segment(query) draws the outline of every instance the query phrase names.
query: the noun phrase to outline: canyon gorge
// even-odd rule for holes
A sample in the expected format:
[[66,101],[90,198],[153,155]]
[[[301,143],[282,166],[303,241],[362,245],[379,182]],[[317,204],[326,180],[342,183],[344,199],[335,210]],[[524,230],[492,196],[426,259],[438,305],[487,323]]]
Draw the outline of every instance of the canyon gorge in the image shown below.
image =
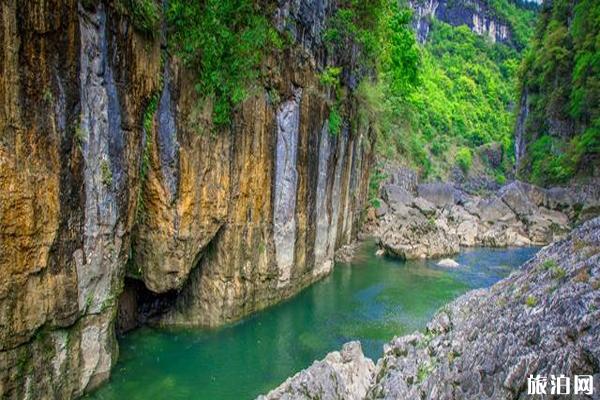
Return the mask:
[[[0,5],[0,397],[4,399],[73,399],[90,395],[109,380],[119,359],[119,339],[140,327],[218,331],[291,298],[332,273],[336,262],[353,260],[356,241],[374,240],[380,259],[415,260],[455,256],[466,248],[546,246],[519,270],[461,286],[443,301],[476,288],[441,309],[423,331],[392,339],[378,362],[364,356],[359,342],[350,342],[259,398],[288,399],[520,398],[526,374],[551,371],[550,364],[559,362],[565,373],[586,372],[600,384],[599,319],[600,180],[598,167],[599,97],[595,91],[600,67],[579,53],[599,55],[598,43],[580,37],[597,33],[581,15],[581,6],[476,0],[413,0],[408,2],[315,0],[171,0],[1,0]],[[571,62],[545,68],[530,53],[546,51],[544,30],[573,21],[575,34],[561,45],[574,44]],[[573,70],[573,100],[567,100],[566,79],[553,93],[551,80],[567,70]],[[469,58],[459,69],[446,65],[449,55]],[[445,107],[452,99],[460,107],[478,105],[459,115]],[[543,16],[533,44],[529,45],[538,13]],[[553,349],[546,358],[536,357],[547,344]],[[476,377],[464,372],[471,368],[487,372]],[[487,362],[502,354],[503,365]]]

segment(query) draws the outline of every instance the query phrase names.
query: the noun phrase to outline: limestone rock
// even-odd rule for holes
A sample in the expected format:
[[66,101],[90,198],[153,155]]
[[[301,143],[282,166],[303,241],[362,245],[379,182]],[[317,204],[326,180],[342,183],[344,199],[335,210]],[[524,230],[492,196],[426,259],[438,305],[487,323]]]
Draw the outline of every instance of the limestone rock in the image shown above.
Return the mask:
[[417,190],[418,196],[432,203],[439,208],[451,206],[455,204],[455,189],[451,184],[445,183],[426,183],[418,185]]
[[359,400],[364,399],[372,380],[375,367],[373,361],[364,356],[359,342],[350,342],[345,344],[340,352],[329,353],[323,361],[316,361],[313,365],[290,378],[277,388],[264,396],[259,396],[256,400],[302,400],[309,399],[332,400]]
[[[527,399],[527,376],[532,375],[549,376],[563,374],[569,377],[576,375],[594,375],[594,394],[600,390],[600,292],[600,217],[580,226],[566,238],[543,249],[517,271],[488,289],[478,289],[467,293],[440,310],[428,324],[425,331],[395,338],[384,346],[384,356],[377,361],[370,386],[365,397],[362,386],[354,393],[326,391],[329,399],[446,399],[450,400],[477,399]],[[280,396],[267,398],[296,399],[318,398],[317,392],[323,388],[338,388],[339,376],[348,370],[337,363],[329,363],[333,370],[323,367],[327,360],[321,361],[287,381],[273,392]],[[591,399],[595,396],[580,396]]]
[[[529,374],[547,376],[554,374],[599,376],[600,322],[600,292],[597,287],[600,279],[600,217],[573,232],[568,238],[544,249],[518,271],[489,289],[476,290],[468,293],[444,308],[428,326],[427,332],[395,339],[386,347],[384,357],[377,362],[376,379],[366,399],[435,398],[460,399],[524,398],[527,390],[526,378]],[[595,392],[600,387],[600,383],[596,382]]]
[[385,201],[389,204],[393,206],[397,204],[402,205],[409,205],[412,203],[413,197],[411,193],[401,187],[397,185],[392,184],[388,184],[382,187],[382,196]]
[[380,237],[380,245],[385,250],[388,255],[395,256],[404,259],[432,258],[455,254],[459,251],[459,243],[457,235],[448,235],[448,227],[444,224],[442,220],[437,220],[427,219],[423,214],[418,214],[407,217],[400,217],[392,219],[389,223],[389,227]]

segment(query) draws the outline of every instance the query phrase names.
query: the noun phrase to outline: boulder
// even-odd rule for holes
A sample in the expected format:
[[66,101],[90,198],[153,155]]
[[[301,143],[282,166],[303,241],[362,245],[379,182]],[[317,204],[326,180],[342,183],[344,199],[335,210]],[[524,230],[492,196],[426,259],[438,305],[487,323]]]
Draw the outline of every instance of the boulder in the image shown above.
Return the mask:
[[440,208],[445,207],[452,206],[455,202],[455,191],[454,187],[450,184],[444,183],[425,183],[417,186],[417,192],[418,196],[423,198]]
[[455,231],[459,241],[460,245],[465,246],[475,246],[477,243],[478,228],[479,220],[474,220],[470,221],[468,220],[463,221],[457,226]]
[[385,250],[386,254],[403,259],[416,259],[441,257],[458,253],[459,249],[459,244],[458,237],[450,232],[447,224],[444,219],[433,220],[427,218],[421,214],[417,214],[402,218],[397,217],[390,222],[387,230],[380,236],[380,246]]
[[418,197],[416,198],[415,198],[412,204],[417,209],[424,215],[427,216],[431,216],[435,214],[436,210],[435,205],[425,199],[421,198],[422,197]]
[[490,222],[494,223],[500,221],[507,221],[516,220],[516,216],[506,203],[496,196],[486,199],[482,199],[478,202],[474,212],[485,222]]
[[404,205],[409,205],[413,202],[413,197],[411,193],[401,187],[397,185],[392,184],[388,184],[383,186],[382,191],[382,196],[385,202],[391,205],[399,204]]
[[380,218],[386,214],[389,210],[388,206],[384,201],[380,200],[379,202],[380,206],[375,209],[375,216],[378,218]]
[[459,267],[460,265],[459,263],[454,260],[449,258],[446,258],[441,260],[435,265],[442,267],[453,268]]
[[372,381],[375,366],[372,360],[364,356],[360,342],[345,343],[341,351],[329,353],[324,360],[315,362],[312,366],[287,379],[284,383],[264,396],[259,396],[256,400],[291,400],[310,399],[333,400],[360,400],[364,399]]
[[546,192],[546,201],[544,204],[544,206],[550,209],[557,210],[563,210],[574,206],[576,202],[570,190],[562,187],[555,187],[549,188]]
[[503,187],[499,192],[500,197],[505,204],[520,218],[523,218],[534,213],[537,207],[535,203],[531,201],[524,190],[521,189],[525,186],[522,183],[517,181]]

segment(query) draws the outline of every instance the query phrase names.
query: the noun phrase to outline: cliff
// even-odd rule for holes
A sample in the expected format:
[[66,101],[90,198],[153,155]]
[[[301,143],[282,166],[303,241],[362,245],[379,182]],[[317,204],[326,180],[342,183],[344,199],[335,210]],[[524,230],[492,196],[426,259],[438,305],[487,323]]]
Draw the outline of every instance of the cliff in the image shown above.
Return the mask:
[[520,81],[520,98],[515,129],[515,150],[518,172],[522,177],[542,185],[547,185],[600,176],[600,76],[599,47],[600,29],[597,22],[600,14],[600,6],[597,2],[585,0],[575,1],[559,1],[545,2],[542,7],[536,33],[532,41],[531,50],[526,57],[521,68]]
[[524,43],[519,43],[520,38],[516,37],[511,21],[496,8],[496,4],[488,0],[410,0],[409,5],[414,11],[413,23],[418,39],[421,43],[426,43],[431,27],[433,18],[453,26],[467,25],[474,33],[488,38],[493,42],[508,44],[521,47]]
[[[600,218],[582,224],[563,240],[546,247],[514,273],[490,288],[471,291],[441,309],[428,325],[426,331],[395,338],[384,346],[383,355],[375,365],[363,355],[359,343],[347,343],[339,353],[335,352],[291,378],[265,396],[259,396],[261,400],[319,398],[328,400],[359,399],[519,399],[528,397],[528,376],[547,377],[547,393],[550,394],[552,376],[564,375],[570,378],[569,398],[595,399],[599,389],[600,335]],[[594,376],[592,392],[574,394],[574,375]]]
[[[371,157],[371,133],[368,124],[356,123],[356,103],[350,95],[342,105],[343,125],[339,135],[330,134],[327,122],[331,111],[330,91],[319,82],[318,73],[328,62],[350,58],[359,50],[353,46],[331,55],[319,38],[326,19],[335,11],[335,4],[297,0],[279,2],[274,17],[281,32],[289,32],[293,40],[288,47],[268,56],[261,65],[262,80],[231,117],[231,124],[218,131],[211,130],[211,115],[199,106],[202,95],[194,90],[194,71],[167,50],[164,34],[148,35],[137,29],[117,2],[58,0],[21,1],[7,0],[0,4],[2,50],[0,54],[0,274],[0,398],[74,398],[107,380],[118,353],[114,330],[118,315],[119,329],[129,329],[152,314],[159,323],[214,326],[235,320],[292,295],[331,271],[334,250],[354,238],[365,200]],[[345,70],[345,82],[356,77],[351,67]]]

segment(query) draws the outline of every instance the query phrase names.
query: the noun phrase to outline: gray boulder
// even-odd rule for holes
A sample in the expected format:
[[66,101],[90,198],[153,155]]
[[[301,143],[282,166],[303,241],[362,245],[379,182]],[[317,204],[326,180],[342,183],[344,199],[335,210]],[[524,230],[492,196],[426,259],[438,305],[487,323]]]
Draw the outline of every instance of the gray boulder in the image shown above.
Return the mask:
[[422,214],[398,216],[389,221],[388,228],[380,236],[380,246],[385,250],[386,254],[403,259],[416,259],[441,257],[458,253],[460,247],[459,236],[449,233],[449,228],[444,219],[431,219],[426,217]]
[[[536,203],[533,202],[527,194],[528,190],[523,188],[529,186],[517,181],[505,186],[499,191],[499,195],[502,200],[519,218],[523,218],[536,212]],[[535,193],[533,190],[531,193]],[[542,200],[541,204],[543,204]]]
[[455,203],[455,191],[454,187],[450,184],[444,183],[425,183],[417,186],[417,190],[418,196],[423,198],[432,203],[437,207],[449,207]]
[[385,184],[382,189],[382,196],[385,202],[386,202],[392,206],[397,204],[404,205],[410,205],[413,200],[413,195],[409,192],[401,187],[397,185],[391,184]]
[[317,361],[311,366],[288,379],[281,385],[265,396],[259,396],[257,400],[302,400],[306,399],[333,400],[357,400],[364,399],[371,384],[375,367],[373,361],[364,356],[359,342],[350,342],[345,344],[340,352],[329,353],[323,361]]
[[436,206],[424,198],[418,197],[413,200],[412,205],[417,209],[424,215],[427,216],[431,216],[435,214],[436,212]]

